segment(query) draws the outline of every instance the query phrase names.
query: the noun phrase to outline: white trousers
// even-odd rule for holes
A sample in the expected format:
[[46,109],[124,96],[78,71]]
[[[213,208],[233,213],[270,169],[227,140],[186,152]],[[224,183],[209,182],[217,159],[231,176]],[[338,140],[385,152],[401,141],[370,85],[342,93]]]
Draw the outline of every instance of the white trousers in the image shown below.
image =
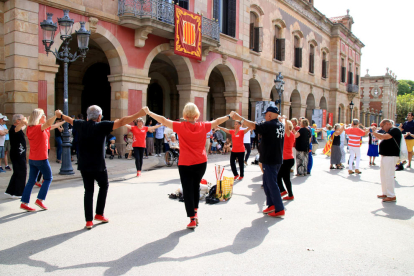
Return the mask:
[[355,169],[358,169],[359,171],[360,156],[361,158],[360,151],[360,147],[355,147],[349,146],[350,157],[349,162],[349,170],[353,170],[353,164],[352,166],[355,156],[356,158],[356,162]]
[[398,161],[399,157],[387,156],[381,156],[380,173],[381,182],[382,190],[382,194],[387,196],[388,197],[395,197],[394,186],[395,188],[395,166]]

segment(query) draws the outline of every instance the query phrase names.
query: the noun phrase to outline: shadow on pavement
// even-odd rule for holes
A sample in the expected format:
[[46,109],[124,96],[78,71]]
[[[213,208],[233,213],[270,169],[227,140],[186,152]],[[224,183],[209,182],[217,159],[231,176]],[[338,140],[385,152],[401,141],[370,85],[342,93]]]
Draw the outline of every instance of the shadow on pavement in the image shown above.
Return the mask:
[[89,263],[59,268],[63,270],[96,267],[108,267],[108,270],[105,271],[104,275],[121,275],[126,273],[134,267],[138,267],[161,261],[171,261],[167,258],[161,258],[159,257],[173,250],[178,244],[180,238],[193,232],[192,230],[186,229],[174,232],[164,238],[147,244],[114,261],[102,262]]
[[[30,215],[34,215],[38,212],[28,212],[21,210],[21,212],[10,214],[3,217],[0,217],[0,224],[1,224],[13,221],[17,219],[19,219]],[[20,206],[20,201],[19,204]]]
[[59,269],[59,267],[51,265],[46,262],[39,260],[34,260],[30,258],[32,256],[38,253],[54,247],[82,233],[87,231],[83,229],[75,231],[44,238],[38,240],[34,240],[28,241],[19,245],[0,251],[0,264],[9,265],[18,265],[22,264],[27,265],[31,267],[35,267],[44,268],[46,272],[50,272]]
[[[404,220],[408,220],[412,218],[414,215],[414,211],[403,206],[397,205],[395,204],[397,203],[386,203],[382,202],[383,208],[381,208],[377,210],[371,212],[373,215],[392,219]],[[385,215],[381,214],[378,213],[381,212],[385,213]]]

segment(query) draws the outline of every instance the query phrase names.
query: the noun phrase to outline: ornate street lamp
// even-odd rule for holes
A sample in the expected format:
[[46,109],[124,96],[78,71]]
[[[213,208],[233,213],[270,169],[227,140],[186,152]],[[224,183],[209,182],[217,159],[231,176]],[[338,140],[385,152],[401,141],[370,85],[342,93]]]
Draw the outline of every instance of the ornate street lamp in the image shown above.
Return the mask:
[[[80,22],[81,28],[76,32],[78,45],[78,49],[79,55],[76,51],[73,55],[69,51],[69,44],[72,39],[72,31],[74,20],[69,17],[69,10],[63,10],[64,14],[62,18],[58,18],[58,22],[60,30],[60,38],[63,42],[61,52],[50,50],[51,46],[54,42],[54,35],[58,25],[52,21],[53,13],[47,13],[47,19],[40,23],[41,28],[43,32],[43,42],[47,54],[50,52],[59,60],[63,62],[64,66],[64,96],[63,94],[64,104],[63,113],[68,116],[68,63],[73,62],[80,58],[84,59],[88,50],[88,47],[90,32],[85,29],[85,22]],[[71,162],[71,144],[69,140],[70,136],[67,122],[64,125],[64,129],[62,136],[63,143],[62,144],[63,149],[62,152],[62,165],[59,174],[66,175],[74,174]]]
[[354,104],[352,100],[351,99],[351,103],[349,104],[351,111],[351,124],[353,120],[353,112]]
[[274,81],[275,83],[275,88],[279,95],[279,112],[281,112],[281,110],[282,94],[284,90],[284,86],[285,82],[283,81],[283,77],[280,71],[279,73]]

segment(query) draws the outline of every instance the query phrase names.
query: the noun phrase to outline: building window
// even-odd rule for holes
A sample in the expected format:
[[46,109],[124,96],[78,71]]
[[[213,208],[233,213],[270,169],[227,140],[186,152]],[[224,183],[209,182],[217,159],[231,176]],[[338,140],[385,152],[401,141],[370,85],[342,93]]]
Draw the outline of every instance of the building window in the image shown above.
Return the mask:
[[349,63],[349,67],[348,78],[348,84],[353,84],[353,74],[352,67],[352,63]]
[[285,40],[286,39],[282,38],[282,30],[279,26],[275,26],[274,46],[274,57],[276,60],[283,61],[285,60]]
[[356,76],[356,80],[354,81],[356,81],[356,85],[360,86],[359,85],[359,69],[360,68],[356,67],[356,71],[355,72]]
[[345,61],[343,57],[341,60],[341,82],[344,83],[346,82],[346,72]]
[[185,9],[189,10],[189,0],[179,0],[178,2],[180,7],[184,8]]
[[250,35],[249,46],[250,50],[252,50],[257,52],[261,52],[262,50],[263,32],[263,28],[258,26],[259,24],[259,18],[252,11],[250,14]]
[[328,79],[328,66],[329,62],[327,60],[327,56],[326,52],[323,52],[322,57],[322,77],[326,79],[327,77]]
[[341,107],[339,107],[338,112],[338,123],[342,122],[341,121]]
[[302,68],[302,49],[300,43],[300,39],[298,36],[294,36],[294,66],[298,68]]
[[219,20],[220,28],[220,32],[229,36],[236,37],[236,0],[213,0],[213,17]]
[[309,63],[309,72],[313,74],[314,72],[314,68],[315,52],[315,46],[311,44],[310,46]]

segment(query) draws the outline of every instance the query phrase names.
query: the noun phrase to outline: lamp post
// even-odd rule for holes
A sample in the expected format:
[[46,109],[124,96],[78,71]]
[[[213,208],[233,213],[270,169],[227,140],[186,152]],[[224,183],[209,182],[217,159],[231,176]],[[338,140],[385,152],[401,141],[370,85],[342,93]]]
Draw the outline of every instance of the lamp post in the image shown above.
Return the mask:
[[383,114],[381,109],[379,112],[379,115],[378,126],[382,120],[382,116]]
[[351,99],[351,103],[349,104],[351,111],[351,124],[353,120],[353,112],[354,104],[352,100]]
[[278,75],[277,74],[275,81],[274,79],[275,84],[275,88],[279,95],[279,112],[281,112],[281,108],[282,94],[284,90],[284,86],[285,82],[283,81],[283,77],[280,71]]
[[[76,32],[78,45],[78,51],[73,54],[70,53],[69,43],[72,39],[72,28],[75,21],[69,17],[69,10],[63,10],[64,14],[62,18],[58,18],[58,22],[60,30],[60,39],[63,41],[62,46],[62,51],[58,52],[56,48],[54,52],[50,49],[54,41],[54,35],[57,29],[57,24],[52,21],[53,13],[47,13],[47,19],[40,23],[41,28],[43,31],[43,43],[47,54],[50,52],[59,60],[63,62],[64,66],[64,96],[63,94],[64,104],[63,113],[68,116],[68,64],[75,61],[80,57],[83,61],[88,50],[90,31],[85,30],[85,22],[80,22],[81,28]],[[69,175],[74,174],[71,162],[71,144],[69,140],[70,136],[67,122],[64,125],[64,130],[62,134],[62,165],[59,174],[64,175]]]

